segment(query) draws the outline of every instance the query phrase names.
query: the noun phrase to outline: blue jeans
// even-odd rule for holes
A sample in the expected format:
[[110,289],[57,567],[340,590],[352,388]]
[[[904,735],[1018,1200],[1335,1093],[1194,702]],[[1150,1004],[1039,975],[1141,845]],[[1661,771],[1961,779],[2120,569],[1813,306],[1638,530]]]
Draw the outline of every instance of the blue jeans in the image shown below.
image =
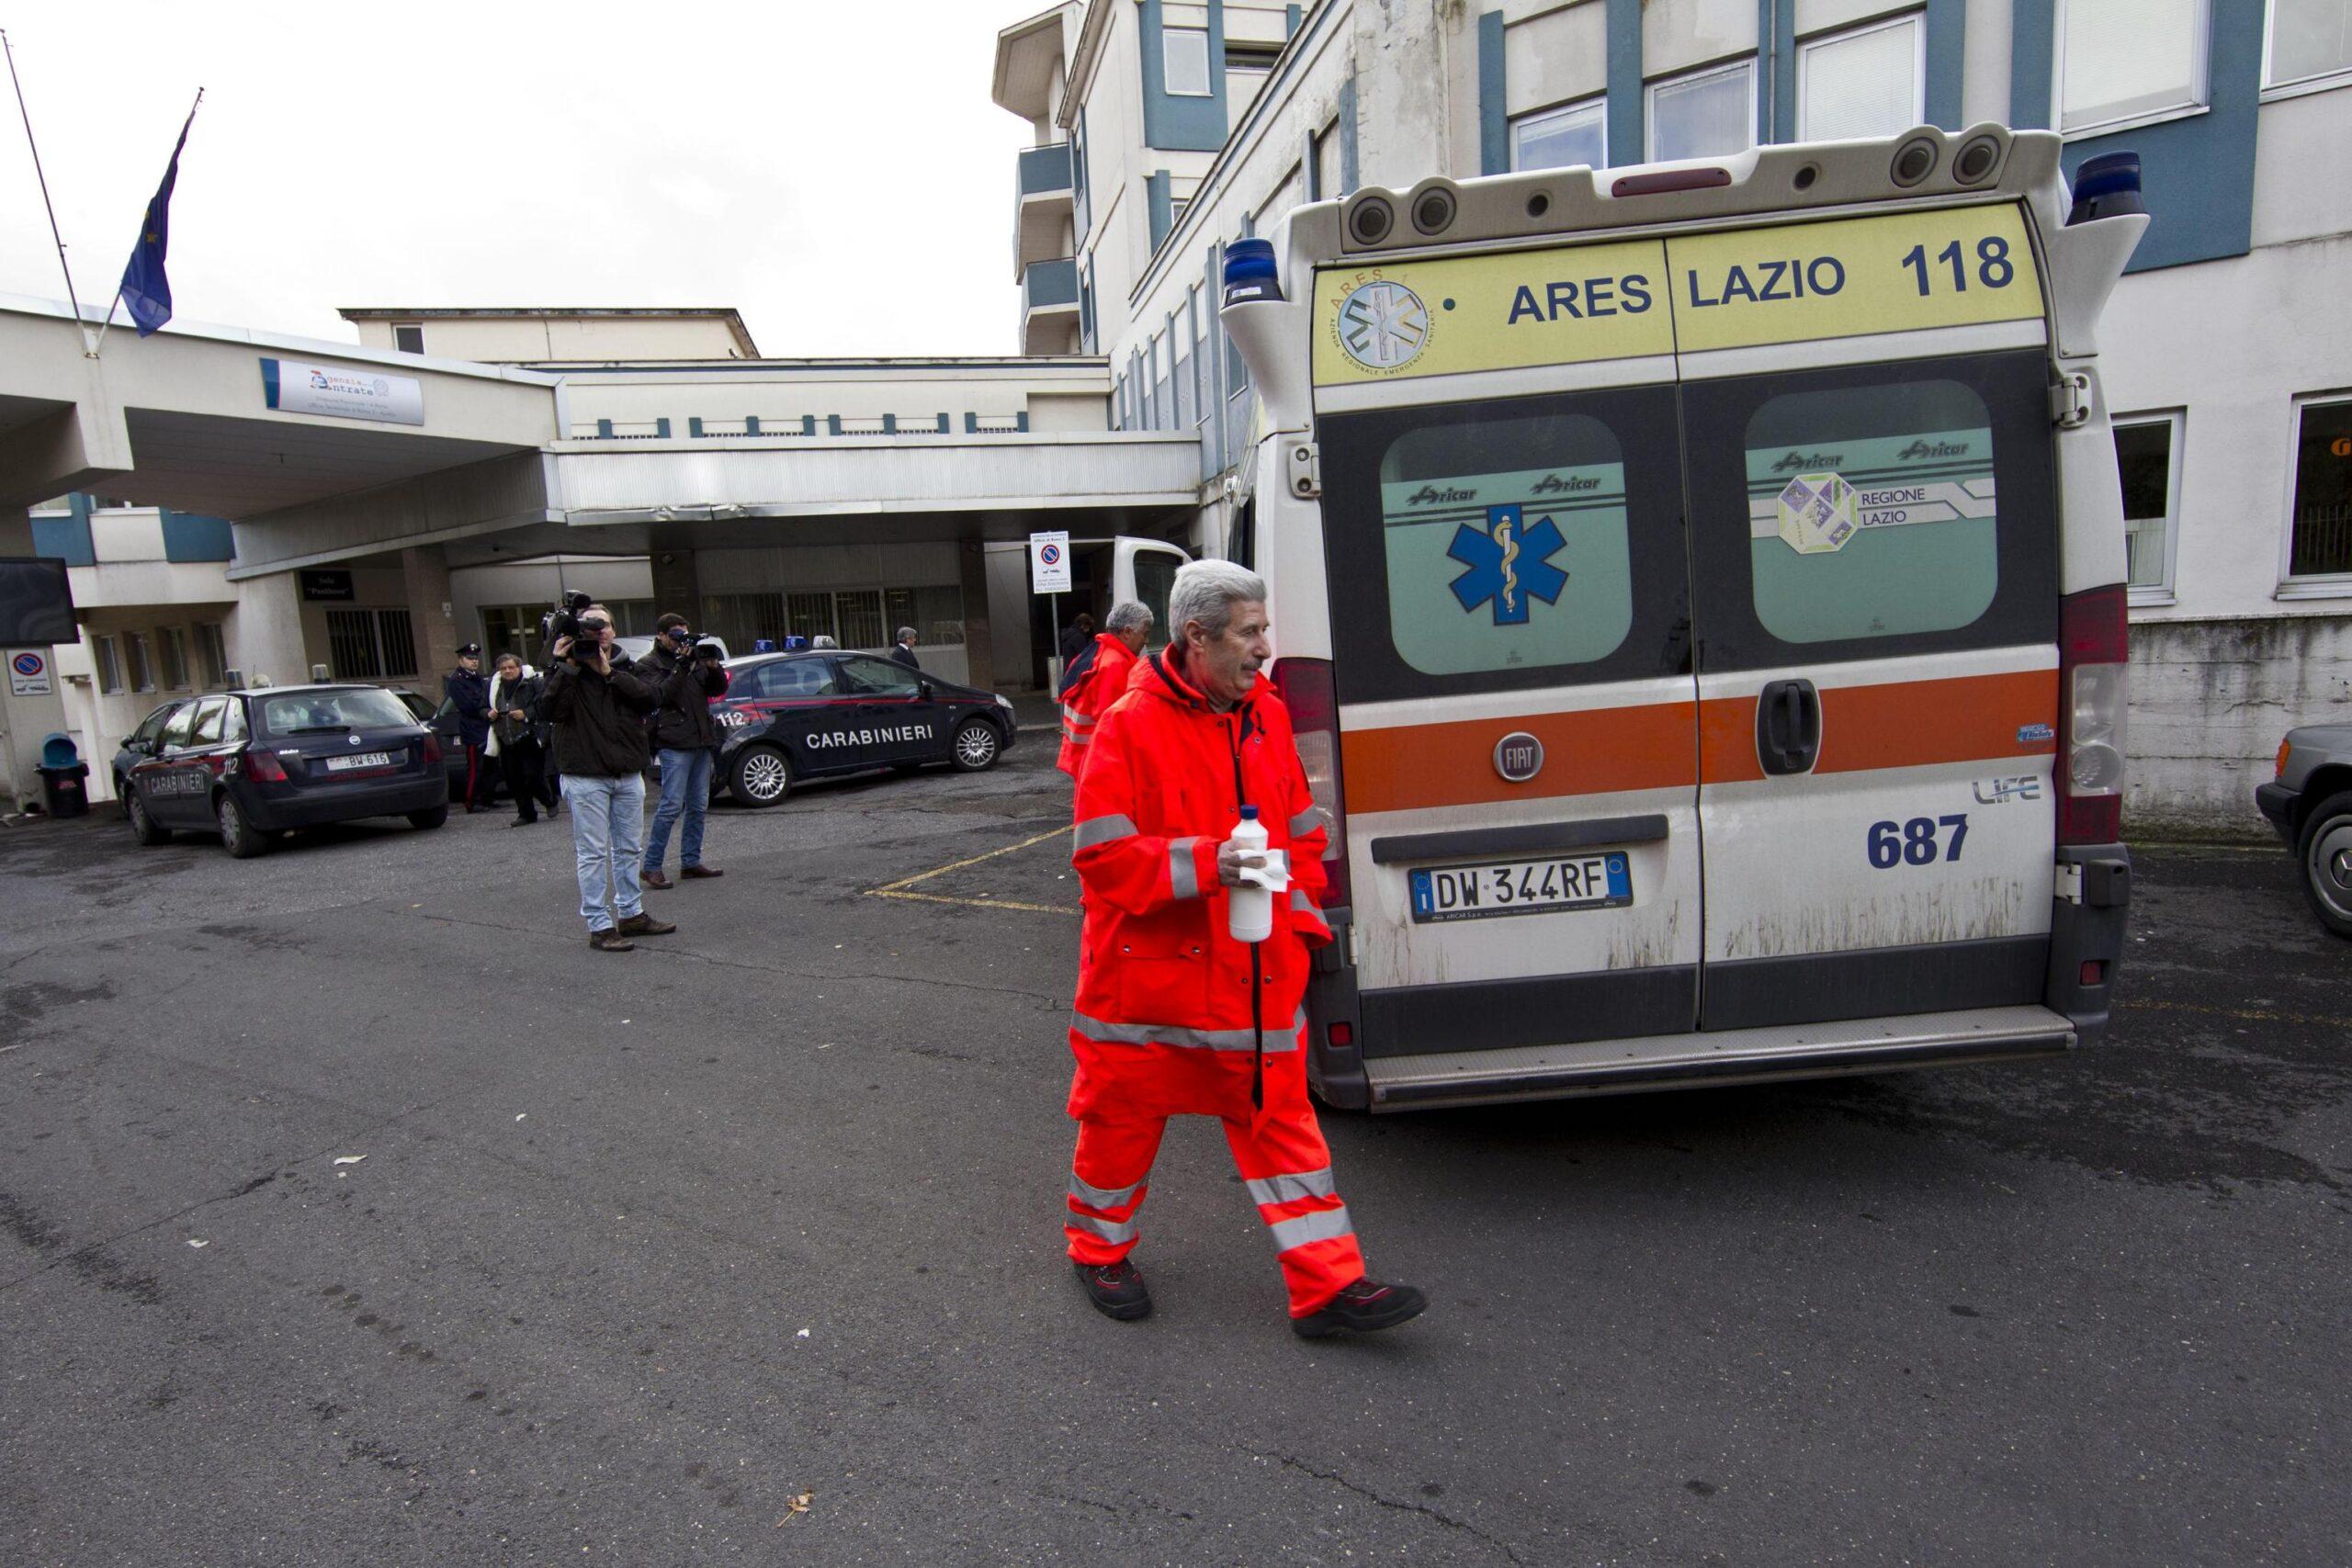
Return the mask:
[[615,925],[608,902],[623,920],[643,913],[639,867],[643,829],[644,782],[640,774],[617,777],[563,774],[562,795],[571,810],[582,917],[592,933]]
[[660,750],[661,794],[646,844],[642,864],[644,872],[659,872],[665,856],[672,827],[684,816],[680,852],[682,868],[699,865],[716,752],[707,749],[682,750],[664,748]]

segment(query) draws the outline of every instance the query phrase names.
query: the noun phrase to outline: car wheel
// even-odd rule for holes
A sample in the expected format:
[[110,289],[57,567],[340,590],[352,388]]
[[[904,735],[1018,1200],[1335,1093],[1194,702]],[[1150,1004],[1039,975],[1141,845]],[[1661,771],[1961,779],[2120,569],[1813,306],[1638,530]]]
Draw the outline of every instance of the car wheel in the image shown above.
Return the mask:
[[2304,889],[2323,927],[2336,936],[2352,939],[2352,790],[2322,799],[2307,815],[2298,839],[2298,860]]
[[439,807],[407,813],[407,819],[414,829],[421,830],[438,829],[447,823],[448,817],[448,808],[446,804]]
[[155,822],[134,789],[125,796],[125,811],[137,842],[145,847],[167,843],[172,838],[172,830]]
[[232,795],[224,792],[217,798],[216,814],[224,847],[232,858],[252,858],[265,852],[270,848],[274,836],[252,826]]
[[771,807],[783,801],[789,794],[792,780],[790,762],[784,752],[772,745],[760,744],[744,747],[733,761],[729,776],[729,794],[748,807],[758,808]]
[[986,770],[995,764],[1001,754],[1001,742],[995,728],[985,719],[973,719],[956,730],[952,743],[952,761],[957,771],[969,773]]

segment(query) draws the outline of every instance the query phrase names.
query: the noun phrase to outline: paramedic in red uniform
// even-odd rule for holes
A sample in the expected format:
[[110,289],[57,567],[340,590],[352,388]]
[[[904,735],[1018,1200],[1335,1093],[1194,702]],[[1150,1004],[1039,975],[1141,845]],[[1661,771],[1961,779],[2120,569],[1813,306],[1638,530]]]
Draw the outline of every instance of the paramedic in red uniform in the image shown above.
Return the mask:
[[[1078,1062],[1068,1109],[1080,1124],[1064,1225],[1080,1283],[1097,1308],[1116,1320],[1145,1316],[1151,1303],[1130,1254],[1167,1117],[1187,1113],[1219,1117],[1237,1167],[1272,1235],[1295,1329],[1306,1337],[1390,1327],[1424,1309],[1419,1291],[1370,1280],[1306,1087],[1304,1007],[1309,949],[1332,940],[1319,912],[1325,826],[1312,801],[1285,708],[1257,672],[1270,656],[1264,581],[1231,563],[1204,560],[1180,569],[1169,601],[1170,647],[1132,667],[1127,692],[1096,725],[1078,785],[1074,857],[1088,906],[1070,1043]],[[1275,897],[1272,936],[1254,944],[1229,936],[1226,891],[1260,858],[1226,843],[1244,805],[1256,806],[1272,848],[1288,852],[1291,890]]]
[[1130,674],[1155,622],[1151,609],[1136,601],[1124,601],[1114,606],[1105,618],[1104,628],[1065,671],[1061,698],[1063,709],[1063,738],[1057,766],[1074,779],[1079,776],[1091,737],[1102,714],[1125,693]]

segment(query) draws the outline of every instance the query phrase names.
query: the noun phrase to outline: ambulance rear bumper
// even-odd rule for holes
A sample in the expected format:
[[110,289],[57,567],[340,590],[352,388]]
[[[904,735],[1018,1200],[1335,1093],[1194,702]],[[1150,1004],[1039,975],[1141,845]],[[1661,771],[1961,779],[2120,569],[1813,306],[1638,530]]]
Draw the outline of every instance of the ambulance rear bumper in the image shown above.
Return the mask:
[[2076,1043],[2076,1029],[2066,1016],[2041,1006],[2014,1006],[1544,1046],[1370,1058],[1363,1064],[1369,1079],[1370,1110],[1377,1112],[1684,1088],[1733,1085],[2005,1061],[2064,1053]]

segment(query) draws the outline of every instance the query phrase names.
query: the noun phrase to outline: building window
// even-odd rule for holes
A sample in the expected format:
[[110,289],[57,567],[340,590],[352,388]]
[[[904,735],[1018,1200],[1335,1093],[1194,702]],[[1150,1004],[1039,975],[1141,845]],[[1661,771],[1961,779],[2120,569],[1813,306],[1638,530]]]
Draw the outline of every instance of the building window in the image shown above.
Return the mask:
[[2174,543],[2178,505],[2181,415],[2176,412],[2150,417],[2116,418],[2113,425],[2127,529],[2128,582],[2132,599],[2142,603],[2167,603],[2172,598]]
[[116,639],[111,636],[100,636],[92,639],[97,689],[103,694],[116,694],[124,691]]
[[919,646],[960,645],[965,639],[961,592],[956,585],[885,589],[885,617],[893,638],[899,626],[912,626],[917,629]]
[[2057,43],[2058,124],[2063,132],[2073,133],[2156,118],[2201,107],[2206,101],[2209,0],[2061,0]]
[[336,680],[377,680],[414,677],[417,673],[412,616],[406,608],[362,609],[332,608],[326,611],[331,672]]
[[225,684],[227,668],[223,628],[219,623],[198,623],[195,628],[199,674],[206,688],[217,688]]
[[396,350],[406,353],[424,354],[424,335],[421,324],[401,323],[394,325],[393,332]]
[[1755,96],[1755,62],[1752,58],[1652,84],[1647,88],[1648,156],[1651,161],[1669,161],[1729,155],[1754,145],[1757,117]]
[[2352,78],[2352,0],[2270,0],[2264,84],[2270,88],[2300,87],[2336,85]]
[[1518,118],[1511,122],[1511,167],[1521,170],[1580,166],[1606,167],[1606,101],[1600,96]]
[[144,633],[124,633],[123,641],[128,674],[131,690],[138,693],[147,693],[154,690],[153,669],[150,637]]
[[1236,119],[1253,103],[1282,54],[1282,44],[1227,41],[1224,64],[1227,74],[1228,98]]
[[1799,112],[1796,135],[1804,141],[1890,137],[1924,122],[1924,26],[1916,14],[1804,42],[1799,46]]
[[2352,398],[2339,397],[2304,401],[2297,409],[2296,443],[2293,459],[2288,573],[2290,578],[2352,576]]
[[185,631],[177,627],[159,628],[157,645],[161,659],[162,684],[168,690],[187,690],[188,685]]
[[1209,63],[1208,35],[1205,30],[1170,28],[1163,28],[1163,71],[1165,93],[1173,96],[1213,96]]

